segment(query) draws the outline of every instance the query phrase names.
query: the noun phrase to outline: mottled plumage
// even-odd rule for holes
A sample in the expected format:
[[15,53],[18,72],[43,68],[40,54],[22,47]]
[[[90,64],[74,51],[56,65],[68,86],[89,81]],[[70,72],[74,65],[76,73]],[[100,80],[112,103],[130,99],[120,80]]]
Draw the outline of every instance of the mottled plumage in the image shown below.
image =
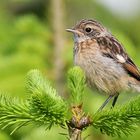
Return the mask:
[[[109,95],[109,97],[107,100],[114,96],[116,96],[117,97],[119,93],[123,90],[130,90],[130,89],[139,91],[140,93],[140,73],[137,67],[127,54],[124,48],[120,42],[104,27],[98,22],[94,20],[82,20],[71,29],[66,30],[74,33],[74,63],[82,68],[85,72],[87,79],[88,82],[91,87],[96,87],[101,91]],[[117,98],[115,98],[115,102],[112,102],[114,106]],[[102,109],[105,105],[105,103],[102,107]]]

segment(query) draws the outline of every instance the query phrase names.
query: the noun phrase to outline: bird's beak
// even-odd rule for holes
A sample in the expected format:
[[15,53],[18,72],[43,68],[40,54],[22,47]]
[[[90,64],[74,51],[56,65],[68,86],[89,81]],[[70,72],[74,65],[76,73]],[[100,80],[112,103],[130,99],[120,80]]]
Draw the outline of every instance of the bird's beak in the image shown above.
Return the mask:
[[82,34],[80,31],[72,29],[66,29],[66,31],[74,33],[79,35],[83,35]]

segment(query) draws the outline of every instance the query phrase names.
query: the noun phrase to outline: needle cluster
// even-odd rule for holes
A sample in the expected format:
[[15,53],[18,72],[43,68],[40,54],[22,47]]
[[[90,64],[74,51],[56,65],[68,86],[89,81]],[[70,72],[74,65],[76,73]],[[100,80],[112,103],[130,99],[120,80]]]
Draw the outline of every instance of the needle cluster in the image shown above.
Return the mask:
[[[1,129],[5,129],[8,127],[14,126],[14,129],[11,134],[21,127],[29,124],[33,124],[37,126],[44,126],[50,129],[55,125],[62,127],[64,126],[68,126],[68,131],[73,130],[70,132],[80,131],[80,133],[88,127],[93,126],[94,128],[102,130],[102,133],[112,136],[120,136],[123,134],[128,135],[135,131],[138,126],[140,122],[140,96],[133,99],[128,103],[119,107],[114,107],[116,108],[104,110],[96,113],[91,116],[84,112],[84,103],[83,101],[84,95],[87,95],[84,90],[86,85],[86,81],[84,73],[79,67],[75,67],[70,69],[68,73],[68,86],[71,94],[69,95],[71,96],[70,100],[72,104],[70,105],[67,100],[64,100],[50,84],[46,78],[41,74],[39,70],[31,70],[27,75],[26,86],[27,92],[31,94],[27,100],[22,100],[15,98],[9,97],[1,94],[0,99],[0,125]],[[71,114],[71,117],[68,115]]]

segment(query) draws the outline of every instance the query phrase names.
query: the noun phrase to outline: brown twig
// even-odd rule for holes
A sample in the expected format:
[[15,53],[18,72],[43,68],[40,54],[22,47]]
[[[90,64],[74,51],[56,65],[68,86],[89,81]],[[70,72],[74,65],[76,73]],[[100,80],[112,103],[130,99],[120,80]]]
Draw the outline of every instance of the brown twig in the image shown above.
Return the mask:
[[82,104],[76,106],[72,106],[71,110],[72,114],[72,117],[70,121],[68,122],[67,123],[69,134],[69,139],[72,140],[82,140],[82,135],[81,137],[82,133],[83,129],[84,129],[90,125],[92,121],[91,122],[90,116],[85,114],[83,111],[82,106]]

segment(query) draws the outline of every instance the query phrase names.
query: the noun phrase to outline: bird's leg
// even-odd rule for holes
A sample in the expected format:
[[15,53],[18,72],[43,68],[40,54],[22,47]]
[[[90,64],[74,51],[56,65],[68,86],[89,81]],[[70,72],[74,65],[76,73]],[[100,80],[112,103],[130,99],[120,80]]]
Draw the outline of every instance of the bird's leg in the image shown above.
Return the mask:
[[112,109],[114,107],[118,98],[119,94],[117,94],[114,98],[114,99],[112,103]]
[[101,111],[107,104],[114,95],[110,95],[101,106],[98,110],[97,112]]
[[[110,95],[105,101],[102,105],[98,110],[97,112],[101,111],[106,105],[109,101],[114,95]],[[115,105],[119,95],[118,93],[114,98],[112,103],[112,107],[111,107],[112,109]],[[102,128],[100,128],[101,133],[102,132]]]

